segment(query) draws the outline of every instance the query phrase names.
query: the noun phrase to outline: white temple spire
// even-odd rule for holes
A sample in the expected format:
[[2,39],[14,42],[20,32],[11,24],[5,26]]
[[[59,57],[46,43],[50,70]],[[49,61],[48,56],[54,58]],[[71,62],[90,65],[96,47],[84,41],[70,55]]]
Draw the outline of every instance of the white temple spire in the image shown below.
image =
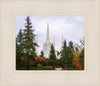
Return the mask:
[[47,23],[47,30],[46,41],[43,46],[44,57],[49,58],[50,48],[51,50],[51,45],[49,35],[49,23]]
[[50,41],[49,34],[49,23],[47,21],[47,36],[46,41]]

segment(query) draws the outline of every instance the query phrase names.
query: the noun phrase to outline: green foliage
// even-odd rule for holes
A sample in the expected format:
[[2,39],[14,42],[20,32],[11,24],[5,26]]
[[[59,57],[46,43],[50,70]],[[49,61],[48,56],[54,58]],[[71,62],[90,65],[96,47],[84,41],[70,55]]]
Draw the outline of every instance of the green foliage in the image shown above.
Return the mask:
[[27,70],[27,68],[25,67],[16,67],[16,70]]
[[56,60],[56,57],[54,48],[53,44],[51,44],[51,48],[49,58],[51,60]]
[[[32,25],[30,21],[30,17],[28,16],[27,15],[26,21],[25,28],[22,33],[22,29],[21,28],[16,38],[16,70],[54,70],[56,68],[61,68],[68,70],[83,70],[84,68],[84,47],[83,48],[82,46],[82,51],[77,47],[76,46],[74,51],[74,48],[73,43],[74,42],[70,41],[67,46],[66,40],[65,40],[62,48],[60,52],[57,51],[57,56],[59,56],[59,54],[61,58],[60,59],[56,59],[55,50],[53,45],[52,43],[50,53],[49,58],[48,60],[48,58],[44,58],[43,59],[44,55],[43,51],[41,51],[40,57],[37,57],[36,53],[35,52],[35,47],[38,46],[35,40],[35,36],[36,36],[34,33],[34,29],[32,29]],[[80,43],[84,46],[84,40],[81,40]]]
[[30,20],[30,18],[28,15],[26,19],[25,30],[24,28],[23,33],[22,35],[22,31],[20,28],[19,34],[18,34],[16,39],[17,39],[18,44],[16,44],[16,52],[17,52],[16,56],[18,57],[22,56],[21,53],[24,53],[24,57],[28,58],[27,59],[27,69],[29,70],[30,65],[29,60],[30,58],[34,60],[37,55],[36,56],[35,50],[35,46],[37,46],[36,42],[35,41],[35,34],[33,33],[34,31],[34,29],[31,29],[32,27]]
[[44,57],[44,53],[42,49],[40,56],[40,57]]
[[16,64],[21,64],[22,60],[21,62],[21,57],[25,56],[24,55],[22,42],[23,40],[22,30],[20,28],[20,30],[16,38]]
[[23,41],[23,35],[22,30],[21,28],[17,36],[16,41],[17,43],[21,44]]
[[22,43],[23,39],[22,31],[21,28],[16,38],[16,57],[18,57],[22,56],[23,52],[23,47],[21,43]]
[[67,47],[66,41],[65,39],[63,47],[61,51],[60,65],[64,68],[68,67],[67,68],[67,69],[70,68],[71,69],[72,68],[73,70],[73,58],[74,54],[73,56],[74,49],[73,42],[70,41]]
[[73,62],[74,54],[73,55],[74,51],[73,41],[72,43],[70,40],[69,45],[67,48],[67,54],[68,52],[67,57],[67,67],[69,68],[73,68]]
[[43,66],[43,70],[53,70],[52,66]]
[[16,57],[19,57],[24,56],[24,53],[22,44],[17,44],[16,42]]
[[48,60],[48,64],[46,65],[51,66],[58,66],[59,64],[59,60]]
[[84,69],[84,48],[83,48],[80,55],[80,62],[82,66],[82,69]]
[[26,26],[25,24],[26,29],[24,29],[23,38],[24,41],[23,42],[25,53],[25,54],[27,58],[27,69],[29,69],[29,64],[30,66],[29,60],[31,57],[35,58],[36,56],[35,50],[35,46],[37,46],[37,44],[35,42],[35,34],[33,34],[34,30],[35,29],[31,29],[32,27],[30,20],[30,18],[31,17],[27,16],[26,21]]
[[64,69],[67,65],[66,66],[67,60],[67,48],[66,41],[65,39],[62,50],[61,51],[61,56],[60,61],[60,65],[64,67]]
[[59,50],[58,52],[57,50],[57,56],[61,55],[60,54]]
[[21,69],[19,70],[23,69],[23,70],[27,69],[27,62],[25,58],[24,57],[20,57],[19,61],[17,58],[16,65],[16,69]]
[[43,68],[43,67],[40,63],[38,64],[37,65],[37,70],[42,70]]
[[75,70],[74,67],[67,67],[64,69],[69,70]]
[[53,70],[52,66],[42,66],[42,68],[30,68],[30,70]]
[[37,66],[37,68],[42,68],[42,65],[39,63]]
[[75,47],[75,51],[78,52],[79,51],[78,47]]
[[70,40],[69,45],[71,52],[75,52],[74,49],[73,42],[71,41]]

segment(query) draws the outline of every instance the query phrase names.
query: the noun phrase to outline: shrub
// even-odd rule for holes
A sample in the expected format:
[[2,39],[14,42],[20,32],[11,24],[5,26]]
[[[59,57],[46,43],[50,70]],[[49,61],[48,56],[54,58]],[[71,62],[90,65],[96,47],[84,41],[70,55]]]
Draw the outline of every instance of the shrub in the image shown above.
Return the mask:
[[59,60],[49,60],[48,62],[48,66],[58,66],[59,64]]
[[52,66],[43,66],[43,70],[53,70]]
[[42,65],[39,63],[37,66],[37,68],[42,68]]
[[64,69],[69,70],[76,70],[72,67],[67,67]]
[[40,57],[36,57],[35,61],[40,62],[44,60],[46,58]]
[[43,68],[41,64],[39,64],[41,63],[37,64],[37,70],[42,70]]
[[36,57],[35,61],[37,65],[38,64],[40,63],[42,66],[47,66],[48,64],[48,59],[46,58],[40,57]]
[[16,67],[16,70],[27,70],[27,68],[25,67]]

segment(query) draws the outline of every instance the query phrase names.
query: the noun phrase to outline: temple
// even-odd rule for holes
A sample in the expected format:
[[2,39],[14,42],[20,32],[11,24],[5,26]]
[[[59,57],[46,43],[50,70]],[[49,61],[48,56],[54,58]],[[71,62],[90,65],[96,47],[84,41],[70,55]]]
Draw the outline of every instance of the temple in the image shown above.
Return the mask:
[[49,58],[49,55],[51,47],[50,39],[49,34],[49,23],[47,23],[47,32],[46,41],[43,46],[44,57]]

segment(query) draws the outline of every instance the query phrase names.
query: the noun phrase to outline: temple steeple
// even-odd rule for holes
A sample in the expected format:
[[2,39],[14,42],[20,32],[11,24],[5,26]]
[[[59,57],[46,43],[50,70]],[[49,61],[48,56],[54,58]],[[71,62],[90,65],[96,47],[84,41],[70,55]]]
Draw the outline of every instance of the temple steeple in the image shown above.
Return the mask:
[[49,23],[47,21],[47,36],[46,41],[49,41],[50,43],[49,32]]
[[51,50],[51,45],[49,35],[49,23],[47,23],[47,30],[46,41],[43,46],[44,57],[45,56],[47,58],[49,58],[50,48]]
[[[43,46],[44,57],[46,58],[50,58],[49,57],[51,46],[49,34],[49,23],[47,21],[47,30],[46,41]],[[55,48],[55,35],[54,37],[53,42],[54,46],[54,50]],[[57,51],[55,50],[55,53],[57,59],[60,57],[58,56],[57,55]]]

